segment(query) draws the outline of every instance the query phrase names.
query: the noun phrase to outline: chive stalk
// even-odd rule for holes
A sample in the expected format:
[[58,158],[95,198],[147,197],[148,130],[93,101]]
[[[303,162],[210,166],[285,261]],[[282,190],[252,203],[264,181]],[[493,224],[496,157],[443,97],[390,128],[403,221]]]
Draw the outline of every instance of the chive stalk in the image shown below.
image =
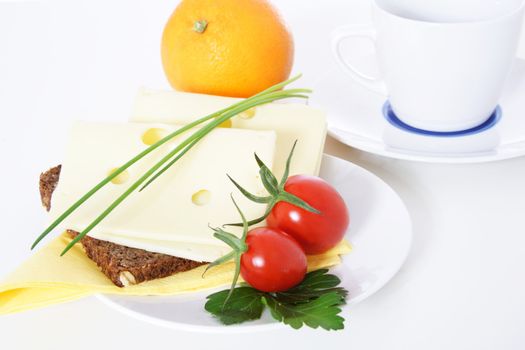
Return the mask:
[[[170,152],[146,172],[107,208],[89,225],[78,235],[68,245],[60,255],[63,255],[76,243],[92,230],[134,191],[142,185],[145,181],[149,180],[140,190],[144,189],[176,162],[196,144],[210,132],[224,122],[241,113],[256,106],[278,100],[289,98],[308,98],[306,94],[312,92],[307,89],[296,89],[280,90],[301,77],[299,75],[293,78],[275,85],[251,97],[199,119],[176,130],[149,147],[131,159],[96,185],[65,211],[40,234],[31,247],[32,249],[45,237],[87,200],[118,175],[150,153],[175,137],[184,133],[208,121],[211,121],[195,132]],[[167,165],[161,168],[168,161]]]

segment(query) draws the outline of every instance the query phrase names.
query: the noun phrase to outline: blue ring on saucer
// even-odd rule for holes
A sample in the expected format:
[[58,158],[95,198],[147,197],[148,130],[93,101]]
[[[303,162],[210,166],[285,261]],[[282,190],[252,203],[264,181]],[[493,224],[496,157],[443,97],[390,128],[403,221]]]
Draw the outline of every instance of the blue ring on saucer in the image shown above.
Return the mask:
[[456,131],[447,131],[443,132],[420,129],[409,125],[399,119],[394,112],[388,99],[383,106],[383,115],[388,122],[395,127],[402,130],[413,133],[426,136],[443,137],[455,137],[471,135],[483,132],[495,126],[502,118],[502,108],[498,105],[493,113],[486,121],[475,127],[464,130]]

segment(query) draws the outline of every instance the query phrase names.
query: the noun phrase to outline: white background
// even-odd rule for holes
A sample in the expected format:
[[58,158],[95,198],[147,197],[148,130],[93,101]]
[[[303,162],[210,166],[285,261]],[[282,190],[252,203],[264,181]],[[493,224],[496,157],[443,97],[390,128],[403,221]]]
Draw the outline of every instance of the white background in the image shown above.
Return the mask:
[[[406,202],[414,222],[414,244],[406,265],[390,284],[347,314],[347,329],[341,332],[283,330],[239,335],[208,335],[180,332],[161,328],[126,317],[106,307],[93,298],[0,318],[0,349],[91,349],[95,347],[135,349],[177,348],[182,349],[283,348],[410,349],[525,349],[525,158],[478,165],[434,165],[386,159],[352,150],[329,138],[326,151],[354,162],[376,173],[394,188]],[[28,247],[45,223],[38,199],[37,179],[41,171],[60,162],[69,122],[76,119],[127,120],[134,94],[139,86],[167,87],[160,65],[159,44],[162,27],[178,1],[64,1],[0,2],[0,181],[2,185],[0,205],[0,277],[12,270],[29,254]],[[296,71],[305,74],[300,86],[311,86],[334,64],[329,50],[329,33],[338,25],[369,21],[369,8],[367,0],[328,1],[298,0],[274,0],[294,32],[296,43]],[[525,53],[523,44],[519,53]]]

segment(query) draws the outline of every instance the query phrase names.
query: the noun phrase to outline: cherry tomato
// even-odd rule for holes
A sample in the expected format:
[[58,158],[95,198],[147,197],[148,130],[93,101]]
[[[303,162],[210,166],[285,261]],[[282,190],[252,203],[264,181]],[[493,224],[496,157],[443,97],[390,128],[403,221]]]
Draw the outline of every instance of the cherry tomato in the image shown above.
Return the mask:
[[342,239],[349,225],[349,215],[345,202],[339,194],[330,184],[318,177],[302,175],[298,175],[288,178],[284,190],[300,198],[322,213],[318,214],[313,213],[286,202],[278,202],[273,208],[266,221],[269,227],[280,229],[295,238],[307,254],[319,254],[325,252],[339,243]]
[[248,249],[241,257],[241,275],[246,282],[256,289],[266,292],[275,292],[288,290],[302,281],[307,271],[307,262],[305,253],[299,244],[289,235],[277,229],[263,227],[252,229],[247,235],[246,242]]

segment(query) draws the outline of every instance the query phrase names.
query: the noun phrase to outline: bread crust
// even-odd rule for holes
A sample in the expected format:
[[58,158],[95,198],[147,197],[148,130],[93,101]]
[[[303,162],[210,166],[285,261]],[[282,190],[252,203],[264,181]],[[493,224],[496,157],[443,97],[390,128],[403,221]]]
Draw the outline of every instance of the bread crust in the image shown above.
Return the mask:
[[41,200],[42,204],[48,212],[51,208],[51,201],[52,195],[58,183],[60,175],[61,169],[61,164],[50,169],[45,172],[41,173],[39,181],[39,185]]

